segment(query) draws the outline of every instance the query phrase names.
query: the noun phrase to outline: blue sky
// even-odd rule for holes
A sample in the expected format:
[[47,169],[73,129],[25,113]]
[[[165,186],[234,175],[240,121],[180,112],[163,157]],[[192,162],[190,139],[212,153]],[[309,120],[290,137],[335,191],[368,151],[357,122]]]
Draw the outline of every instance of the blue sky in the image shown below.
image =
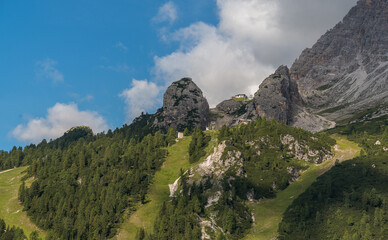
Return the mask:
[[[14,145],[23,146],[31,142],[38,142],[44,138],[56,138],[72,125],[92,125],[94,132],[119,127],[131,120],[142,111],[152,112],[161,105],[161,97],[168,84],[188,75],[201,87],[212,106],[234,93],[253,93],[263,79],[281,64],[291,64],[303,48],[311,46],[319,36],[341,19],[356,1],[352,0],[337,1],[329,0],[325,4],[317,0],[297,0],[305,9],[299,10],[292,1],[246,0],[195,0],[163,1],[149,0],[111,1],[93,0],[64,1],[46,0],[37,1],[1,0],[0,5],[0,81],[1,85],[0,104],[1,111],[0,124],[0,149],[8,150]],[[291,14],[289,19],[282,17],[286,9]],[[320,14],[325,7],[330,14]],[[284,34],[288,34],[288,41],[284,43]],[[308,22],[301,18],[311,18]]]
[[[105,118],[110,128],[120,127],[125,121],[125,102],[117,95],[124,89],[130,86],[132,78],[142,79],[150,78],[154,55],[164,55],[176,48],[177,43],[167,43],[160,38],[160,28],[167,27],[172,31],[191,22],[199,20],[212,23],[216,21],[214,2],[203,0],[183,1],[175,3],[180,12],[176,14],[179,21],[172,23],[160,22],[153,20],[164,1],[146,0],[140,1],[24,1],[0,1],[0,79],[1,83],[0,106],[2,110],[0,121],[0,149],[8,149],[12,146],[27,143],[14,138],[10,132],[19,124],[26,123],[29,119],[45,117],[48,109],[58,103],[77,103],[79,109],[96,111]],[[40,62],[54,63],[52,67],[56,69],[58,74],[63,76],[63,80],[55,80],[55,76],[45,76],[41,71]],[[191,5],[197,7],[193,12],[186,7]]]

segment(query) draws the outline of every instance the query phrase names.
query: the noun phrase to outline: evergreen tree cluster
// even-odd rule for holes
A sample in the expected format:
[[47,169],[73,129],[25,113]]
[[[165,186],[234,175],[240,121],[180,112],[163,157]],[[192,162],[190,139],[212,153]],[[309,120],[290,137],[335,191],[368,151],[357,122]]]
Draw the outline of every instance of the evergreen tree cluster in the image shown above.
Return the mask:
[[[207,203],[207,199],[204,193],[212,187],[210,183],[203,184],[189,183],[189,180],[182,170],[180,185],[181,193],[169,201],[164,202],[154,225],[154,230],[152,234],[146,233],[143,228],[138,231],[136,240],[158,240],[171,239],[178,240],[182,239],[186,240],[201,239],[202,235],[200,221],[206,221],[208,218],[208,211],[205,207]],[[245,231],[250,228],[252,222],[250,213],[248,209],[241,200],[237,201],[234,196],[229,196],[230,191],[226,190],[212,210],[219,212],[216,221],[218,226],[220,226],[225,232],[212,233],[212,239],[218,238],[221,239],[226,236],[230,239],[240,239]],[[223,184],[226,189],[228,184]]]
[[203,216],[206,200],[203,196],[204,188],[201,183],[198,187],[194,182],[193,186],[188,184],[186,176],[181,169],[181,178],[180,183],[181,195],[173,198],[169,201],[163,203],[159,213],[159,217],[155,221],[153,233],[147,233],[144,229],[140,229],[136,236],[136,240],[158,240],[167,239],[182,240],[201,239],[201,229],[198,220]]
[[190,163],[194,163],[200,160],[200,158],[206,155],[205,148],[209,142],[210,141],[210,137],[205,135],[203,131],[202,131],[200,127],[196,127],[193,133],[192,134],[192,139],[189,146],[189,159]]
[[[12,168],[22,166],[20,165],[25,164],[24,157],[25,153],[24,153],[22,148],[21,147],[17,148],[14,146],[11,151],[7,152],[7,151],[0,150],[0,170],[4,170]],[[28,151],[28,148],[25,150]]]
[[[217,228],[216,230],[205,227],[207,233],[211,239],[241,239],[252,225],[252,217],[249,209],[246,205],[247,193],[254,191],[254,198],[273,197],[276,190],[272,187],[275,181],[279,189],[285,188],[288,184],[291,177],[286,167],[293,166],[304,168],[305,161],[297,160],[290,156],[286,156],[280,140],[281,135],[291,134],[295,139],[308,145],[312,149],[324,151],[330,150],[335,141],[324,134],[313,134],[301,129],[293,128],[274,121],[267,121],[263,118],[249,124],[231,128],[224,126],[218,133],[218,143],[225,141],[227,145],[224,152],[226,158],[229,151],[240,151],[242,155],[245,174],[236,176],[236,171],[232,168],[225,172],[222,179],[216,179],[209,176],[198,181],[194,173],[194,180],[190,177],[190,169],[185,175],[182,171],[178,193],[171,200],[164,203],[154,227],[153,233],[146,233],[143,228],[138,232],[137,239],[157,240],[166,239],[201,239],[201,222],[207,221],[211,218],[215,221]],[[195,162],[205,155],[204,148],[206,146],[203,140],[207,137],[198,127],[192,134],[192,140],[189,147],[189,153],[192,158],[191,162]],[[208,197],[215,191],[220,191],[221,195],[218,201],[207,207]],[[257,149],[248,143],[253,141],[259,145]],[[256,151],[262,151],[259,156]],[[269,140],[262,141],[264,138]]]
[[362,156],[337,165],[324,175],[318,178],[316,182],[305,192],[297,198],[284,214],[283,220],[279,227],[280,239],[339,239],[344,240],[357,239],[361,240],[384,239],[388,239],[388,161],[388,153],[374,156]]
[[[370,122],[356,123],[330,131],[348,135],[348,138],[359,143],[363,150],[360,157],[335,165],[332,169],[317,179],[304,193],[300,195],[286,211],[279,227],[279,239],[316,239],[361,240],[388,239],[388,152],[383,150],[383,145],[388,147],[388,143],[385,139],[388,134],[388,127],[384,123],[386,119],[376,119]],[[380,140],[381,145],[375,143]]]
[[5,221],[4,220],[0,218],[0,240],[42,240],[42,238],[40,238],[38,232],[36,231],[31,232],[29,238],[27,238],[24,232],[21,228],[13,226],[11,227],[6,225]]
[[175,240],[182,239],[188,240],[193,239],[201,239],[201,231],[198,220],[204,211],[204,207],[206,203],[206,200],[203,196],[204,189],[202,185],[196,186],[195,184],[189,185],[185,176],[182,170],[180,187],[182,191],[182,195],[174,198],[169,202],[164,202],[159,214],[159,218],[157,218],[154,227],[154,233],[152,234],[150,239],[177,239]]
[[24,231],[20,228],[13,226],[11,227],[6,225],[6,224],[4,220],[0,218],[0,240],[23,240],[27,239],[27,238],[24,233]]
[[19,198],[31,219],[41,228],[52,231],[54,237],[62,239],[106,239],[114,236],[117,228],[125,209],[139,201],[144,203],[148,185],[151,181],[154,173],[161,166],[167,153],[163,148],[167,145],[166,137],[158,131],[154,136],[148,135],[139,142],[133,138],[129,140],[122,138],[119,134],[115,134],[111,137],[103,135],[99,136],[93,141],[79,140],[66,149],[45,150],[45,155],[38,161],[33,161],[28,170],[28,177],[34,177],[35,179],[30,187],[26,187],[24,183],[20,187]]
[[292,166],[297,170],[304,170],[310,166],[304,161],[296,159],[294,154],[294,149],[290,152],[287,146],[281,143],[281,136],[290,135],[297,141],[312,150],[316,150],[323,154],[330,153],[335,141],[326,134],[312,133],[299,128],[290,127],[274,120],[268,121],[264,118],[261,118],[248,124],[232,128],[224,126],[220,129],[218,138],[219,142],[226,141],[227,147],[224,152],[225,157],[229,151],[240,151],[244,160],[244,169],[248,178],[237,178],[232,184],[236,190],[237,195],[243,199],[246,199],[247,192],[254,188],[254,198],[257,199],[265,197],[273,197],[275,193],[273,185],[276,185],[276,190],[281,190],[287,187],[292,177],[287,168]]
[[14,147],[10,152],[0,150],[0,170],[8,169],[26,165],[30,165],[26,179],[33,177],[34,181],[29,187],[23,182],[19,190],[19,198],[32,221],[45,230],[49,230],[47,239],[104,239],[113,237],[126,209],[131,209],[139,201],[145,204],[148,185],[152,180],[153,175],[163,162],[167,153],[164,147],[175,143],[177,133],[175,129],[171,129],[165,134],[154,129],[147,128],[149,119],[145,116],[128,126],[95,135],[89,127],[75,127],[66,132],[62,137],[48,142],[44,140],[37,145],[32,144],[23,148]]

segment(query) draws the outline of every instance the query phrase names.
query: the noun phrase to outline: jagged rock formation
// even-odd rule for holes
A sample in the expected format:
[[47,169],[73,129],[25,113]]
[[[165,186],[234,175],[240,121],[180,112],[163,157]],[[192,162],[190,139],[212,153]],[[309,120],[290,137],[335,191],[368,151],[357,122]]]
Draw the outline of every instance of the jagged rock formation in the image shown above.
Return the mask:
[[257,119],[258,116],[256,112],[255,106],[252,100],[247,99],[242,101],[237,101],[233,99],[229,99],[222,102],[215,107],[217,108],[210,109],[210,121],[214,122],[217,129],[221,128],[224,125],[229,126],[233,126],[238,124],[242,120],[244,121],[248,119],[253,120]]
[[388,105],[388,0],[361,0],[350,11],[341,22],[321,37],[312,48],[304,50],[299,58],[295,61],[290,70],[284,66],[279,67],[277,71],[262,82],[253,100],[237,102],[231,99],[220,103],[215,109],[211,109],[211,120],[216,122],[217,127],[224,125],[234,126],[242,119],[256,120],[257,116],[264,116],[268,119],[274,119],[293,126],[297,126],[312,131],[318,131],[335,126],[335,122],[350,118],[367,110],[369,115],[376,117],[386,114]]
[[264,80],[255,94],[253,99],[244,101],[226,100],[217,105],[215,109],[211,109],[211,121],[215,121],[218,129],[223,125],[233,126],[242,121],[253,120],[260,116],[269,119],[274,119],[289,125],[300,127],[313,132],[319,131],[336,125],[324,118],[310,113],[305,109],[301,96],[300,96],[296,82],[290,78],[289,69],[285,66],[280,66],[274,73]]
[[212,120],[217,122],[217,127],[224,125],[232,126],[243,120],[255,120],[259,116],[277,120],[286,124],[291,124],[293,116],[293,114],[297,108],[297,106],[302,104],[295,81],[290,80],[289,69],[285,66],[280,66],[276,71],[276,72],[264,80],[255,94],[253,100],[237,101],[233,99],[226,100],[217,105],[216,108],[211,110],[212,116]]
[[286,124],[291,124],[293,120],[293,115],[302,104],[301,100],[296,83],[290,79],[289,70],[286,66],[280,66],[276,71],[276,72],[263,81],[258,90],[254,96],[254,100],[256,111],[259,116],[267,117],[269,119],[275,119]]
[[304,50],[299,58],[295,61],[290,70],[291,78],[297,82],[300,94],[305,104],[313,112],[322,114],[329,119],[337,121],[348,118],[356,112],[369,108],[388,104],[388,0],[361,0],[350,11],[341,22],[321,37],[312,48]]
[[162,110],[154,123],[157,127],[167,129],[172,127],[182,132],[186,128],[192,129],[200,125],[204,130],[208,123],[209,105],[201,90],[190,78],[185,78],[172,83],[168,88],[164,94],[163,101],[163,106]]
[[173,127],[179,131],[183,131],[186,127],[193,128],[196,126],[201,126],[204,130],[208,123],[209,105],[201,90],[190,78],[184,78],[171,84],[165,92],[163,100],[163,120],[162,124],[167,128]]
[[200,88],[193,82],[191,78],[184,78],[175,82],[174,82],[169,86],[164,94],[163,101],[163,107],[157,110],[156,114],[143,114],[133,121],[132,125],[143,129],[143,131],[154,132],[157,130],[161,130],[166,131],[170,128],[174,128],[179,131],[184,131],[185,128],[192,129],[200,125],[203,130],[208,126],[209,112],[209,105]]
[[241,154],[241,152],[237,151],[229,151],[223,159],[224,150],[225,152],[226,144],[224,140],[219,146],[214,148],[214,153],[208,156],[202,163],[198,165],[196,172],[202,177],[206,176],[210,176],[221,180],[223,174],[230,169],[234,167],[235,172],[236,176],[241,176],[244,171],[243,168],[243,160]]

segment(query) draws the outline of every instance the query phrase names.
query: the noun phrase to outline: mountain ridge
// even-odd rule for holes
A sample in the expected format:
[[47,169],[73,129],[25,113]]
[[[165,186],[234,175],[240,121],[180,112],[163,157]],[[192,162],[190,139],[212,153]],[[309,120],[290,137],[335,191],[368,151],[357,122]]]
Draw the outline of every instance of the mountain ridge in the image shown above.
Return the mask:
[[388,2],[383,0],[363,0],[358,2],[356,6],[352,8],[342,21],[319,38],[312,48],[305,49],[291,67],[290,72],[291,78],[297,82],[301,97],[310,111],[316,113],[329,110],[322,115],[329,119],[337,121],[346,119],[354,115],[354,111],[358,111],[388,103],[388,23]]

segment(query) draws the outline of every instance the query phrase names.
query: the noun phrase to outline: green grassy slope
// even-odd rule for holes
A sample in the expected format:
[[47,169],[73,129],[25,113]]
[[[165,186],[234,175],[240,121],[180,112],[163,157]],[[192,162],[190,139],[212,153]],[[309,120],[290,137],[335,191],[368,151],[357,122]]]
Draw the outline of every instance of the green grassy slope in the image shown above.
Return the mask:
[[338,147],[335,148],[335,156],[331,159],[319,165],[311,167],[300,176],[299,179],[284,190],[279,192],[274,199],[267,199],[248,204],[254,214],[255,222],[252,228],[244,239],[266,240],[275,239],[278,231],[278,226],[281,221],[282,216],[284,212],[291,203],[296,198],[308,188],[316,179],[319,176],[331,168],[334,164],[336,159],[343,161],[351,159],[359,155],[360,149],[356,143],[346,140],[344,137],[337,135],[332,136],[336,139]]
[[[313,166],[303,173],[301,177],[294,183],[284,190],[279,192],[275,199],[267,199],[248,204],[255,217],[255,222],[252,228],[244,239],[272,239],[276,236],[281,217],[288,206],[315,181],[315,179],[333,166],[336,159],[343,161],[347,160],[359,155],[360,149],[357,144],[353,143],[338,135],[334,135],[338,147],[335,148],[335,156],[330,160],[316,166]],[[147,196],[147,203],[136,207],[138,209],[130,215],[122,225],[116,239],[134,239],[138,229],[142,226],[148,232],[152,232],[153,226],[158,213],[163,202],[169,199],[169,190],[168,185],[174,182],[180,176],[180,169],[186,169],[192,166],[189,164],[188,147],[192,137],[186,137],[173,146],[167,148],[169,155],[161,168],[155,175],[153,182],[150,186]],[[27,236],[34,230],[39,229],[30,221],[25,212],[22,212],[22,207],[18,202],[17,197],[18,189],[21,183],[20,180],[24,174],[23,171],[28,167],[26,167],[0,172],[0,218],[3,218],[7,224],[21,227],[25,232]],[[209,152],[215,143],[211,142],[207,150]],[[41,236],[45,234],[39,230]]]
[[180,169],[188,169],[190,166],[189,162],[188,149],[191,139],[191,137],[186,137],[172,146],[167,148],[169,153],[167,158],[160,170],[161,171],[156,172],[153,182],[150,187],[147,196],[147,203],[140,206],[137,209],[122,225],[116,239],[135,239],[135,236],[139,228],[142,227],[148,232],[152,232],[154,221],[155,220],[163,202],[169,200],[169,189],[168,184],[172,184],[180,175]]
[[18,197],[18,190],[21,183],[21,178],[26,174],[22,173],[28,168],[26,167],[19,167],[21,168],[11,169],[0,172],[0,218],[4,219],[7,225],[13,225],[22,228],[27,237],[32,231],[37,230],[40,236],[44,236],[44,232],[38,229],[30,220],[27,216],[26,212],[22,211],[23,207],[19,204]]

